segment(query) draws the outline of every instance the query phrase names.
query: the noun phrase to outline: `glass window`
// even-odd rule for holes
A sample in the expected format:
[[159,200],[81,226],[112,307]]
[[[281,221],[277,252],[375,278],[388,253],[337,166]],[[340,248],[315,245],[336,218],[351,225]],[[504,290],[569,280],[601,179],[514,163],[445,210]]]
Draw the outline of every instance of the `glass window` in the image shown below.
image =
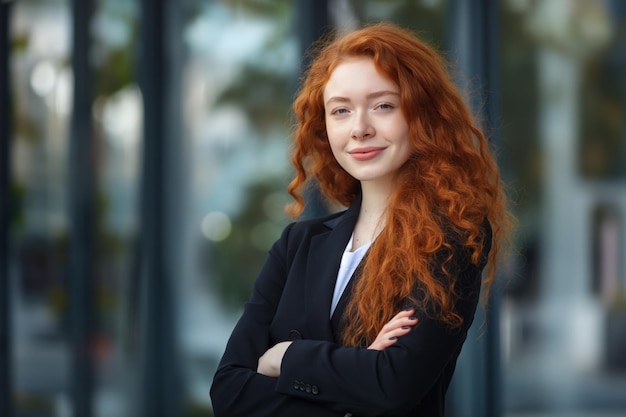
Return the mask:
[[136,292],[136,252],[138,224],[142,143],[143,139],[143,103],[136,76],[139,5],[137,1],[98,1],[96,5],[90,27],[92,35],[90,57],[93,70],[92,138],[95,157],[95,185],[92,197],[95,201],[95,227],[93,293],[94,329],[91,337],[94,378],[93,407],[95,417],[133,417],[136,401],[136,384],[138,372],[138,354],[135,348],[135,319],[139,296]]
[[70,350],[67,339],[67,285],[65,271],[68,253],[67,174],[68,138],[72,91],[70,12],[67,1],[56,0],[48,2],[17,2],[12,9],[11,34],[11,72],[14,109],[12,152],[12,195],[16,209],[11,221],[10,253],[12,261],[10,267],[13,324],[12,329],[15,408],[20,413],[36,415],[54,415],[68,405]]
[[330,9],[335,23],[341,27],[354,27],[360,22],[365,23],[385,20],[393,22],[405,27],[415,30],[422,40],[426,41],[441,51],[443,49],[446,32],[445,25],[447,0],[406,1],[366,0],[348,0],[346,1],[331,1]]
[[502,313],[504,411],[507,416],[573,415],[580,416],[618,416],[626,412],[626,368],[624,364],[624,330],[626,323],[626,290],[622,284],[624,271],[623,245],[626,229],[622,220],[626,214],[626,187],[624,183],[624,150],[626,146],[626,71],[624,26],[626,9],[621,2],[590,1],[586,2],[506,1],[500,7],[502,126],[503,152],[501,162],[506,179],[515,191],[515,209],[521,223],[515,238],[518,254],[511,266]]
[[184,26],[183,39],[189,54],[183,69],[183,112],[189,155],[189,194],[185,219],[185,269],[177,280],[181,294],[180,316],[185,375],[189,408],[200,410],[209,408],[209,388],[217,365],[234,324],[251,292],[252,285],[272,243],[276,240],[288,220],[283,208],[288,201],[286,188],[290,175],[288,148],[290,137],[290,106],[296,83],[301,55],[294,31],[292,1],[270,2],[197,2],[194,14]]
[[[12,195],[16,209],[11,222],[11,262],[13,333],[15,409],[19,415],[62,416],[72,412],[69,300],[69,155],[74,79],[72,71],[72,12],[67,1],[56,0],[44,2],[15,2],[11,24],[12,93],[14,105],[14,125],[12,145]],[[94,384],[93,407],[95,416],[128,416],[126,391],[129,379],[127,349],[130,332],[128,301],[134,242],[136,237],[137,189],[141,124],[141,98],[134,80],[134,51],[137,16],[136,6],[129,2],[99,2],[92,23],[92,63],[94,70],[93,136],[82,139],[94,141],[96,185],[90,198],[96,201],[94,275],[83,277],[93,282],[94,327],[90,339]]]
[[[615,1],[568,2],[510,0],[499,2],[501,116],[499,154],[504,179],[510,186],[520,226],[514,236],[515,254],[504,272],[506,286],[501,315],[503,413],[508,417],[563,415],[614,417],[626,413],[626,259],[623,255],[626,234],[626,5]],[[209,388],[218,361],[269,248],[290,219],[283,213],[290,177],[291,103],[296,89],[303,49],[296,25],[299,1],[178,2],[171,0],[182,29],[165,37],[181,61],[172,64],[174,96],[181,102],[182,130],[169,138],[183,153],[181,217],[171,222],[177,226],[174,258],[177,314],[184,384],[184,415],[211,415]],[[68,270],[69,258],[69,155],[73,89],[72,58],[72,6],[65,0],[15,2],[12,8],[10,41],[13,118],[11,193],[16,209],[11,216],[10,243],[14,386],[17,415],[62,416],[71,414],[71,361]],[[94,72],[92,120],[96,178],[92,196],[95,200],[94,287],[92,350],[94,378],[94,416],[133,417],[140,399],[141,359],[135,328],[141,296],[137,261],[143,108],[135,70],[141,55],[138,46],[140,6],[137,1],[97,1],[91,23],[90,58]],[[448,1],[329,0],[331,25],[350,28],[362,23],[388,19],[416,30],[421,37],[443,52],[450,31]],[[481,399],[452,396],[452,413],[462,415]]]

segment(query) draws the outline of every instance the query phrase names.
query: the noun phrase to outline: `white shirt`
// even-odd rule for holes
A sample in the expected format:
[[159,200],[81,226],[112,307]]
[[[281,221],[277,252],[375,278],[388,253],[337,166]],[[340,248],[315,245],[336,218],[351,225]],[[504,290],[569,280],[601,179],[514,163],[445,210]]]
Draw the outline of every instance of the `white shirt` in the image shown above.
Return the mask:
[[345,289],[351,277],[367,251],[371,245],[371,242],[368,243],[360,247],[354,251],[350,251],[353,243],[353,235],[352,235],[345,249],[342,257],[334,290],[331,306],[330,316],[332,316]]

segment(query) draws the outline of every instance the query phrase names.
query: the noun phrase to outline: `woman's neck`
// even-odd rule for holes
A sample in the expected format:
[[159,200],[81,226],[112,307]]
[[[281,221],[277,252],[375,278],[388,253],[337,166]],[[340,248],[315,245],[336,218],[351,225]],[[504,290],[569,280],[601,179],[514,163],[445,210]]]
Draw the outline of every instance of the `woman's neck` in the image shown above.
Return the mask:
[[385,225],[385,213],[391,192],[391,187],[383,187],[363,182],[361,187],[362,191],[362,201],[358,219],[353,234],[353,239],[352,252],[365,244],[374,241]]
[[385,182],[386,183],[363,181],[361,185],[362,198],[360,215],[367,214],[378,218],[383,214],[386,209],[393,188],[392,184]]

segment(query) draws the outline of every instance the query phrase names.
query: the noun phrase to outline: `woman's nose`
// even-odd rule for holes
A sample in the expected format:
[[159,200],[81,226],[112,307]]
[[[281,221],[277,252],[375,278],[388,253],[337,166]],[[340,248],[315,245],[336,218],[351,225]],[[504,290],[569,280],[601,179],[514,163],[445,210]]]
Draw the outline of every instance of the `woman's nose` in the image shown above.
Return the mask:
[[374,135],[375,130],[369,119],[366,114],[361,114],[358,113],[354,115],[354,120],[350,134],[351,134],[351,138],[358,140],[368,138]]

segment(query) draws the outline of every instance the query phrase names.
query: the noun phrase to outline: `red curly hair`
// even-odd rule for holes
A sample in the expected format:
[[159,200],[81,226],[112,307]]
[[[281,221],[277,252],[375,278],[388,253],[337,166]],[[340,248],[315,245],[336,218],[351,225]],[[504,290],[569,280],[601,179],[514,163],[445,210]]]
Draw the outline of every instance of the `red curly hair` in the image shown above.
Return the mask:
[[[456,87],[449,77],[445,61],[432,49],[407,30],[387,23],[379,23],[361,29],[323,44],[308,70],[294,104],[294,111],[297,122],[295,127],[292,160],[296,175],[287,188],[294,201],[286,209],[293,216],[299,215],[305,206],[303,193],[310,184],[317,186],[330,203],[348,206],[360,195],[360,183],[341,168],[333,156],[327,139],[323,98],[324,88],[333,70],[345,60],[354,57],[370,57],[378,71],[399,86],[401,108],[409,126],[409,138],[414,148],[412,156],[397,172],[396,187],[387,207],[385,227],[372,246],[344,317],[346,325],[342,340],[346,346],[368,345],[373,341],[384,324],[397,313],[403,300],[409,299],[419,306],[430,305],[440,321],[452,328],[461,327],[463,320],[454,307],[459,295],[455,290],[456,276],[450,269],[455,251],[461,246],[468,255],[471,263],[478,265],[485,256],[483,249],[490,246],[485,233],[486,220],[491,225],[493,240],[483,284],[484,292],[488,293],[494,278],[496,261],[500,247],[499,242],[508,223],[508,214],[497,166],[484,135],[476,125]],[[421,290],[421,301],[414,298],[416,284]]]

